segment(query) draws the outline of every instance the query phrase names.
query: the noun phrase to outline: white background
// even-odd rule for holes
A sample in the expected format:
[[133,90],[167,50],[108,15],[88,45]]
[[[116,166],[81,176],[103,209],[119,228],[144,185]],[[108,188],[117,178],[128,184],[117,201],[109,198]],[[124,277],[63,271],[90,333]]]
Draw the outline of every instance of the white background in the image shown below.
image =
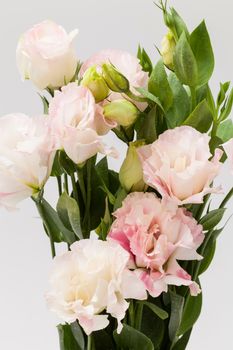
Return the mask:
[[[160,11],[156,8],[151,0],[49,0],[32,1],[26,0],[8,0],[1,3],[0,20],[0,116],[12,112],[23,112],[31,115],[40,113],[42,108],[35,90],[30,83],[21,83],[15,64],[15,48],[19,35],[35,23],[47,18],[62,24],[68,31],[78,27],[80,31],[76,44],[79,58],[83,60],[93,53],[103,48],[121,48],[136,53],[138,43],[142,43],[155,63],[159,58],[153,44],[159,45],[162,37],[166,32]],[[46,308],[43,297],[46,288],[50,261],[49,243],[43,231],[32,202],[28,200],[22,204],[20,211],[11,214],[1,209],[0,217],[0,350],[55,350],[59,348],[55,325],[56,321]],[[233,287],[233,253],[233,224],[232,220],[219,239],[214,263],[202,278],[204,303],[202,314],[193,332],[188,350],[219,349],[233,349],[232,333],[233,329],[232,317],[233,311],[232,291]],[[232,14],[233,6],[231,0],[176,0],[170,2],[182,15],[191,29],[205,17],[211,35],[216,59],[216,67],[212,82],[213,90],[217,91],[219,81],[232,80],[233,53],[232,48]],[[225,190],[233,186],[233,179],[225,169],[221,177]],[[55,186],[49,184],[48,197],[54,202],[56,198]],[[228,217],[233,211],[233,199],[229,206]],[[107,141],[116,144],[112,135]],[[111,165],[116,168],[117,163],[111,160]]]

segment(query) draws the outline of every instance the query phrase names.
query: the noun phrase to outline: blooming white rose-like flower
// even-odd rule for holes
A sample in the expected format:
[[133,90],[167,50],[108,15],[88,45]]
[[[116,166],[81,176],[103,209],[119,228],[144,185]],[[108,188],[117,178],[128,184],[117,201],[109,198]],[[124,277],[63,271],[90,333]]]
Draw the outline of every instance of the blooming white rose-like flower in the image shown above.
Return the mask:
[[210,138],[207,134],[203,134],[189,126],[182,126],[163,132],[155,142],[137,149],[141,160],[145,183],[154,188],[165,198],[171,199],[179,205],[203,202],[203,198],[206,194],[219,192],[220,188],[211,187],[212,182],[219,172],[221,167],[220,160],[223,152],[219,149],[216,149],[213,158],[210,152],[209,143]]
[[64,149],[67,154],[76,164],[80,164],[93,156],[98,152],[115,156],[116,152],[111,148],[107,148],[104,144],[100,135],[104,134],[117,124],[114,121],[108,120],[103,116],[102,107],[96,104],[93,96],[91,92],[87,87],[79,86],[75,83],[71,83],[62,88],[61,91],[56,91],[54,98],[50,101],[49,114],[53,133],[57,141],[57,149]]
[[131,298],[141,300],[147,298],[145,287],[136,274],[128,269],[129,254],[118,243],[98,240],[92,237],[91,239],[80,240],[71,246],[71,251],[67,252],[62,255],[55,258],[53,264],[53,268],[50,280],[51,287],[46,296],[49,309],[54,312],[63,320],[68,323],[72,323],[77,320],[88,335],[92,332],[105,328],[109,322],[104,310],[118,320],[118,334],[122,328],[121,321],[124,317],[129,305],[125,299]]
[[16,52],[17,65],[23,79],[30,79],[39,89],[43,89],[47,87],[60,87],[71,80],[75,73],[77,65],[77,59],[73,45],[73,41],[77,34],[77,30],[72,31],[71,33],[67,34],[64,28],[51,21],[47,20],[34,26],[25,33],[22,36],[19,41]]
[[8,209],[15,208],[18,202],[29,197],[39,191],[44,185],[50,174],[54,158],[54,145],[51,137],[49,137],[49,127],[47,119],[43,116],[35,118],[31,118],[22,114],[6,115],[0,118],[0,128],[1,132],[0,145],[0,204]]

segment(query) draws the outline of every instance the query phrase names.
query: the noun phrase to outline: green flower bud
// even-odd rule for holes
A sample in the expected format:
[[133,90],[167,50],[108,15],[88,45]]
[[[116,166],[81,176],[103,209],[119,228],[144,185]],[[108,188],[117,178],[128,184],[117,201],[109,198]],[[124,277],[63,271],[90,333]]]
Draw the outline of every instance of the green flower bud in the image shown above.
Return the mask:
[[174,37],[171,31],[170,30],[166,36],[165,35],[162,41],[162,46],[160,51],[165,65],[172,70],[174,69],[173,58],[174,53],[176,45],[176,42]]
[[105,81],[101,75],[97,72],[96,67],[97,66],[91,66],[85,73],[82,80],[81,85],[86,87],[89,88],[95,98],[95,99],[97,103],[103,100],[107,97],[109,93],[109,89]]
[[123,99],[119,99],[111,102],[103,107],[104,117],[115,121],[120,125],[126,127],[130,126],[131,125],[135,122],[139,114],[139,112],[137,108],[134,104],[127,100]]
[[129,82],[126,77],[119,72],[112,64],[103,64],[102,67],[102,71],[103,77],[105,80],[108,86],[112,91],[116,92],[125,93],[129,91],[130,85],[129,87]]
[[126,157],[121,167],[119,174],[119,179],[122,186],[127,192],[132,191],[142,191],[144,190],[146,186],[143,180],[143,172],[142,167],[137,151],[137,147],[143,146],[145,142],[141,141],[130,142]]

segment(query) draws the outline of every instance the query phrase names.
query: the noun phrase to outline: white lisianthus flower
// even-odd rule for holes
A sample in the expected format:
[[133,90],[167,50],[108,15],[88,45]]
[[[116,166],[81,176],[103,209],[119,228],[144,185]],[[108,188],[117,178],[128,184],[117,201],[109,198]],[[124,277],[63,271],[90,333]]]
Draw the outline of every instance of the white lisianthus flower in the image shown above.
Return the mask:
[[107,314],[104,313],[104,310],[118,320],[118,334],[122,328],[121,321],[124,317],[129,305],[125,299],[131,298],[140,300],[148,298],[143,284],[134,272],[130,271],[127,267],[129,259],[129,253],[124,250],[120,245],[114,242],[107,242],[92,238],[79,241],[73,244],[70,251],[54,259],[52,272],[50,280],[51,287],[46,296],[49,309],[53,311],[63,320],[68,323],[72,323],[77,320],[88,335],[92,332],[105,328],[109,323]]
[[17,47],[16,56],[18,68],[23,79],[30,79],[40,90],[49,87],[61,87],[66,83],[70,82],[74,75],[77,67],[77,59],[73,45],[73,41],[77,34],[77,30],[72,31],[71,33],[67,34],[64,28],[51,21],[47,20],[34,26],[25,33],[23,35],[20,39]]
[[54,147],[53,142],[49,134],[49,127],[47,119],[43,116],[35,118],[31,118],[22,114],[16,114],[14,115],[8,115],[0,118],[0,128],[1,132],[0,145],[0,205],[10,209],[16,207],[17,203],[31,196],[42,189],[50,174],[54,158]]

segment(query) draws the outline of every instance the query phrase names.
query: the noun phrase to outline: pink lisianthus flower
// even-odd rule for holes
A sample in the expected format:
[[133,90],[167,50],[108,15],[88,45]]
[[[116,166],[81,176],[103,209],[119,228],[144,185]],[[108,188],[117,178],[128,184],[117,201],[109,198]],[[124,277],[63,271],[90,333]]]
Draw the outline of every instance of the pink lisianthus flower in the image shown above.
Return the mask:
[[96,105],[94,97],[88,88],[79,86],[75,83],[71,83],[62,88],[61,91],[56,91],[53,99],[51,100],[49,110],[49,116],[51,120],[51,125],[53,133],[57,141],[57,149],[64,149],[67,154],[76,164],[80,164],[93,156],[98,152],[115,156],[116,152],[111,148],[107,148],[104,144],[100,135],[107,133],[111,128],[115,126],[115,122],[108,121],[104,118],[101,105]]
[[182,126],[171,130],[166,131],[152,144],[138,148],[138,153],[140,157],[143,169],[144,179],[145,183],[154,188],[165,198],[169,198],[176,202],[178,205],[203,202],[203,198],[206,194],[219,192],[221,188],[215,188],[211,187],[212,182],[219,172],[221,165],[220,161],[222,154],[221,150],[217,149],[213,158],[210,152],[209,145],[210,137],[206,134],[202,134],[192,127],[186,126]]
[[202,258],[196,251],[203,241],[204,237],[202,230],[202,226],[197,224],[196,220],[184,208],[179,208],[171,202],[166,202],[162,201],[153,193],[134,192],[128,195],[124,201],[122,206],[113,214],[116,218],[111,228],[108,239],[117,241],[120,245],[130,253],[131,257],[130,264],[131,268],[135,268],[138,273],[145,284],[150,294],[155,297],[167,290],[168,285],[182,285],[189,286],[192,295],[198,294],[199,290],[199,286],[191,280],[191,276],[179,265],[178,260],[199,260]]
[[[138,94],[135,88],[140,87],[146,88],[148,83],[149,78],[148,73],[143,71],[138,59],[134,56],[127,52],[119,50],[106,49],[101,51],[98,53],[92,56],[87,60],[83,64],[80,71],[80,78],[84,75],[85,71],[92,66],[96,66],[100,68],[102,64],[106,63],[110,63],[114,65],[118,71],[124,75],[129,81],[131,90],[136,94]],[[108,96],[108,100],[112,101],[121,98],[121,95],[118,93],[112,93]],[[139,109],[143,111],[147,105],[146,103],[135,103]]]

